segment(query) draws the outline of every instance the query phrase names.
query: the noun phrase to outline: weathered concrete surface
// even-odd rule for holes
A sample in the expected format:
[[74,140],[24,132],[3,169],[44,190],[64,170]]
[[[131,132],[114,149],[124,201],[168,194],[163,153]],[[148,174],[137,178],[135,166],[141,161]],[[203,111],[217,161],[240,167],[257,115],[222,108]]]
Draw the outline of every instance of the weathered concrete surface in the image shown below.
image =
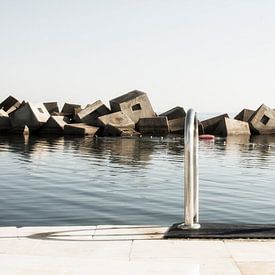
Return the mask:
[[87,105],[85,108],[75,115],[74,119],[76,122],[89,124],[92,125],[96,124],[96,120],[98,117],[106,115],[111,113],[111,111],[103,104],[101,100],[99,100],[91,104]]
[[117,112],[113,113],[99,117],[98,116],[97,122],[98,126],[104,128],[108,125],[119,128],[123,128],[134,129],[135,127],[135,123],[131,120],[129,116],[123,112]]
[[127,137],[136,136],[140,136],[140,133],[131,128],[121,128],[113,126],[108,124],[107,127],[106,125],[102,134],[104,136],[129,136]]
[[234,119],[242,121],[248,122],[251,117],[254,113],[256,111],[248,109],[243,109],[240,113],[235,116]]
[[250,119],[249,120],[249,124],[251,132],[251,133],[256,134],[275,134],[275,110],[274,110],[263,104],[262,104],[254,113]]
[[104,225],[102,226],[45,227],[0,227],[0,266],[1,274],[6,275],[16,274],[37,275],[53,274],[88,275],[92,274],[99,275],[162,275],[167,274],[182,275],[257,275],[274,274],[275,266],[275,240],[218,240],[162,239],[168,228],[157,226],[120,226]]
[[63,106],[62,111],[61,109],[61,114],[58,115],[63,115],[73,118],[77,113],[81,111],[81,105],[68,103],[65,103]]
[[2,109],[0,109],[0,132],[7,132],[12,128],[11,123],[8,113],[6,112]]
[[166,116],[168,120],[169,128],[170,132],[173,133],[183,134],[184,133],[185,119],[186,114],[185,110],[181,107],[177,106],[178,107],[173,108],[170,110],[159,115],[160,116]]
[[46,123],[40,130],[39,133],[44,134],[53,134],[60,135],[64,134],[64,127],[70,122],[69,118],[68,118],[64,116],[51,116]]
[[58,104],[57,102],[45,102],[47,103],[43,103],[50,115],[52,115],[54,113],[59,113],[59,109]]
[[12,113],[10,115],[12,126],[14,128],[22,129],[26,126],[24,125],[28,126],[28,127],[30,131],[34,131],[38,129],[44,125],[48,120],[50,118],[50,114],[48,112],[46,108],[43,104],[35,104],[27,103]]
[[7,97],[4,101],[0,103],[0,109],[2,109],[9,114],[11,113],[20,107],[21,103],[15,98],[11,96]]
[[6,132],[10,130],[11,128],[11,121],[9,117],[8,113],[1,109],[0,110],[0,132]]
[[156,117],[156,115],[154,111],[148,98],[146,93],[136,90],[135,90],[114,99],[110,100],[110,105],[112,112],[115,112],[122,111],[129,116],[134,123],[138,122],[140,118],[145,118]]
[[231,135],[250,135],[250,130],[249,125],[247,122],[241,121],[238,120],[225,117],[224,117],[219,123],[217,127],[214,131],[214,135],[224,137]]
[[169,132],[169,128],[168,121],[167,117],[163,116],[159,116],[161,117],[147,118],[141,118],[137,124],[137,130],[143,135],[157,135],[155,136],[163,135],[167,135]]
[[92,126],[82,123],[76,123],[74,124],[66,124],[64,127],[64,134],[67,135],[83,136],[87,135],[91,136],[95,136],[100,128]]
[[15,128],[10,128],[12,129],[8,132],[14,135],[21,135],[28,136],[30,133],[30,131],[27,125],[26,125],[24,126],[23,126]]
[[199,133],[202,134],[214,134],[214,132],[221,120],[225,117],[229,118],[228,114],[221,114],[223,115],[216,116],[212,118],[210,118],[200,122],[199,125]]

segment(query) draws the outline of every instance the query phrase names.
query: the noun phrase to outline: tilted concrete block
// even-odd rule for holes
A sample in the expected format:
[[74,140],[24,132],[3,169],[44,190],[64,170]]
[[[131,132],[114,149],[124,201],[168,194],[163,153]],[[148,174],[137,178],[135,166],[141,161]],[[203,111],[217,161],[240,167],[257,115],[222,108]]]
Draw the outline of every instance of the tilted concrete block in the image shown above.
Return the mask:
[[43,127],[41,128],[39,132],[43,134],[54,134],[59,135],[64,134],[64,127],[70,122],[69,118],[68,118],[64,116],[51,116]]
[[61,111],[61,114],[72,118],[79,112],[81,111],[81,105],[75,104],[65,103]]
[[45,102],[47,103],[43,103],[50,115],[52,115],[54,113],[59,113],[58,103],[56,102]]
[[27,103],[12,113],[10,115],[12,126],[13,128],[17,128],[21,129],[27,125],[30,131],[34,131],[38,129],[44,125],[48,120],[50,118],[50,114],[48,112],[46,108],[42,103],[40,104],[35,104]]
[[14,135],[21,135],[28,136],[30,133],[30,131],[27,125],[24,126],[15,128],[13,128],[8,132]]
[[241,121],[243,121],[248,122],[251,117],[254,113],[256,111],[248,109],[244,109],[233,118]]
[[250,135],[250,130],[249,125],[247,122],[241,121],[235,119],[224,117],[219,123],[217,127],[214,132],[214,135],[224,137],[234,135]]
[[100,128],[92,126],[82,123],[76,123],[74,124],[66,124],[64,127],[64,134],[67,135],[83,136],[87,135],[91,136],[95,136]]
[[11,127],[11,122],[8,114],[4,110],[0,109],[0,132],[6,132],[10,130],[12,126]]
[[98,117],[106,115],[111,113],[111,111],[103,104],[101,100],[99,100],[91,104],[87,105],[85,108],[75,115],[74,119],[76,122],[80,122],[92,125],[96,122],[95,121]]
[[131,128],[119,128],[111,125],[107,125],[104,129],[103,134],[101,135],[106,136],[129,136],[127,137],[136,136],[140,136],[140,133]]
[[169,129],[168,120],[166,116],[159,116],[161,117],[147,118],[141,118],[137,124],[137,130],[143,135],[154,135],[152,136],[166,135],[169,133]]
[[99,117],[98,116],[97,122],[98,126],[102,127],[103,128],[109,125],[119,128],[130,128],[134,129],[135,127],[135,123],[123,112],[116,112],[114,113],[113,113]]
[[254,113],[249,120],[249,124],[251,132],[251,133],[256,134],[275,134],[275,110],[274,110],[267,106],[263,104],[254,112]]
[[214,134],[215,130],[222,119],[226,117],[229,118],[228,114],[221,114],[223,115],[216,116],[212,118],[210,118],[200,122],[199,125],[199,133],[202,134]]
[[[52,111],[51,116],[65,116],[66,114],[59,112],[53,112]],[[68,116],[65,117],[70,118]]]
[[114,99],[110,100],[110,105],[112,112],[115,112],[122,111],[132,119],[130,120],[134,121],[134,124],[138,122],[140,118],[151,117],[156,117],[156,115],[147,96],[147,94],[143,92],[135,90]]
[[20,107],[21,103],[15,98],[11,96],[7,97],[4,101],[0,103],[0,109],[2,109],[9,114],[11,113]]
[[170,132],[172,133],[176,133],[180,134],[184,133],[185,119],[186,114],[185,110],[181,107],[177,106],[178,107],[173,108],[170,110],[159,115],[160,116],[166,116],[168,120],[169,128]]

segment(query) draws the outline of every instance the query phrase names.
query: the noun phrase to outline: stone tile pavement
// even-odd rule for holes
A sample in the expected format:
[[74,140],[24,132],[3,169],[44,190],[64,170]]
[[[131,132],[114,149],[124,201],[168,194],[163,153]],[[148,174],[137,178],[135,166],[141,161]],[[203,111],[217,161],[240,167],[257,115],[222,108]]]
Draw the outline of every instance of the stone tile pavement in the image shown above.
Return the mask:
[[256,274],[262,275],[269,274],[275,274],[275,240],[192,240],[174,239],[166,240],[162,237],[168,228],[156,226],[116,226],[100,225],[98,226],[56,227],[0,227],[0,275],[8,275],[12,274],[21,275],[44,275],[49,274],[66,275],[87,274],[104,275],[117,274],[121,275],[174,274],[194,275],[203,274],[215,275]]

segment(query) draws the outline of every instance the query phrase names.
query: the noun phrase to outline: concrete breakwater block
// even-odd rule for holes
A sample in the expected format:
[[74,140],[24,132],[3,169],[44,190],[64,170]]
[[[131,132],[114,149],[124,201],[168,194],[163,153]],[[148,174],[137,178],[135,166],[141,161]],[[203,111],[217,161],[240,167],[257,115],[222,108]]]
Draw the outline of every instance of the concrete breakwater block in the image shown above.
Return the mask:
[[217,127],[221,120],[225,117],[229,118],[228,114],[226,113],[215,117],[204,120],[199,123],[199,133],[202,134],[209,134],[213,135]]
[[275,134],[275,110],[274,110],[267,106],[263,104],[254,112],[254,113],[249,120],[249,124],[251,132],[251,133],[256,134]]
[[64,135],[84,136],[88,135],[91,136],[95,136],[99,129],[100,128],[92,126],[82,123],[77,123],[73,124],[66,124],[64,127]]
[[30,131],[34,131],[38,129],[44,125],[48,120],[50,118],[50,114],[48,112],[46,108],[42,103],[40,104],[35,104],[27,103],[12,113],[10,115],[12,126],[13,128],[17,128],[21,129],[25,127],[25,125],[28,126],[28,127]]
[[186,113],[185,110],[181,107],[177,106],[159,115],[160,116],[166,116],[168,120],[169,127],[169,131],[172,133],[184,134],[185,120]]
[[147,118],[141,118],[137,124],[137,130],[143,135],[155,135],[157,136],[162,135],[166,135],[169,133],[169,129],[168,120],[166,116],[159,116],[161,117]]
[[134,129],[135,127],[135,123],[131,120],[129,116],[123,112],[119,111],[121,112],[117,112],[106,115],[99,117],[98,116],[97,122],[98,126],[99,126],[103,128],[107,126],[108,125],[119,128],[129,128]]
[[178,228],[178,224],[173,224],[164,235],[165,239],[173,238],[196,239],[256,239],[271,239],[269,238],[275,239],[275,224],[268,224],[264,225],[256,224],[234,224],[212,223],[202,223],[200,229],[187,230]]
[[254,113],[256,111],[248,109],[244,109],[233,118],[241,121],[243,121],[248,122],[251,117]]
[[61,114],[58,115],[63,115],[73,118],[77,113],[81,111],[81,105],[68,103],[65,103],[63,106],[62,111],[61,109]]
[[19,127],[15,128],[13,128],[8,132],[14,135],[21,135],[28,136],[30,133],[30,131],[27,125]]
[[249,125],[247,122],[241,121],[238,120],[225,117],[223,117],[221,121],[219,123],[217,127],[214,132],[215,135],[218,136],[225,137],[231,135],[250,135],[250,130]]
[[56,102],[45,102],[47,103],[43,103],[45,107],[51,116],[53,113],[59,113],[58,103]]
[[135,90],[128,93],[111,100],[110,99],[110,103],[111,111],[114,112],[122,111],[136,124],[139,120],[141,118],[145,118],[156,117],[156,115],[148,98],[146,93],[136,90]]
[[86,107],[74,116],[74,119],[76,122],[89,124],[92,125],[96,123],[96,121],[95,121],[98,117],[106,115],[111,113],[110,109],[105,106],[100,99],[92,104],[87,105]]
[[7,97],[4,101],[0,103],[0,109],[2,109],[9,114],[11,113],[20,107],[21,103],[15,98],[11,96]]
[[64,116],[51,116],[45,124],[40,130],[39,133],[44,134],[55,134],[57,135],[64,134],[64,126],[71,122],[70,121],[69,118],[68,118]]
[[0,132],[6,132],[10,130],[12,126],[11,123],[11,121],[9,117],[8,113],[1,109],[0,110]]
[[123,136],[125,137],[140,136],[140,133],[131,128],[121,128],[113,126],[108,124],[104,129],[103,134],[101,135],[106,136]]

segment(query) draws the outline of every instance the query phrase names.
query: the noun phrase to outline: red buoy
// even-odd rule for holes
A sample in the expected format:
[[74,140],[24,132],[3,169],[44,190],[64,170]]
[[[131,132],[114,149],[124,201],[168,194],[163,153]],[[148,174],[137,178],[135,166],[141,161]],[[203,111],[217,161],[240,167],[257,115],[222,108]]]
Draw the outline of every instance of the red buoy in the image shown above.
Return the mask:
[[201,134],[203,135],[199,135],[199,139],[206,140],[214,140],[215,138],[215,136],[213,135],[205,134]]

